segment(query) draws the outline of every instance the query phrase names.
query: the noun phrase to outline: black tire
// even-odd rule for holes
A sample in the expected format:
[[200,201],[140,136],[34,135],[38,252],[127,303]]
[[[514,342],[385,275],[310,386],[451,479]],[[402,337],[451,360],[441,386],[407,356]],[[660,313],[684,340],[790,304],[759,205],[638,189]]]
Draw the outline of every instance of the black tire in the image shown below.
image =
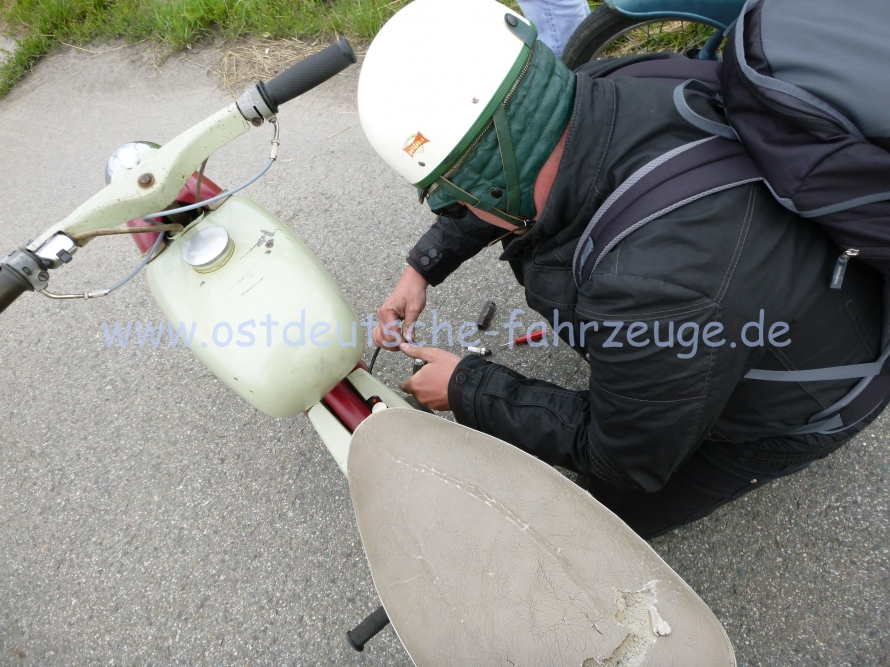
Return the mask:
[[[562,60],[572,70],[599,58],[626,55],[632,55],[669,50],[681,52],[693,57],[713,33],[715,29],[707,24],[677,19],[642,20],[624,15],[603,4],[591,13],[574,32],[563,51]],[[668,35],[672,38],[666,41],[662,39]],[[635,34],[644,38],[635,39]]]

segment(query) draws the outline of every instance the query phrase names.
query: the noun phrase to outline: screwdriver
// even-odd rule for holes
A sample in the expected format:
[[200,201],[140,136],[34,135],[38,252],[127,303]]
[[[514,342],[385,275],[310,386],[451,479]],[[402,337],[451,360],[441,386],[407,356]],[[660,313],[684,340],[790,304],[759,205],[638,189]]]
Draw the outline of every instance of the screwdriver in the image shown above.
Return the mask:
[[513,342],[501,345],[505,347],[512,345],[518,345],[527,344],[530,342],[534,342],[542,340],[545,335],[545,331],[543,329],[517,338],[512,341]]

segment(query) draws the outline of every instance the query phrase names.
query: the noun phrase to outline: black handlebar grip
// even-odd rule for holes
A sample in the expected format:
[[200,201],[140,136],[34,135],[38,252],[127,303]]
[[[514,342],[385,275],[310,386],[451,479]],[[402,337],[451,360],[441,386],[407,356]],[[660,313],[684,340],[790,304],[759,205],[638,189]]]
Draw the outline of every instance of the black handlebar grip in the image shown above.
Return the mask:
[[347,632],[347,640],[351,647],[357,651],[362,652],[366,643],[388,625],[390,621],[382,605],[365,619],[354,629]]
[[22,294],[26,291],[31,291],[32,287],[29,282],[20,276],[6,265],[0,265],[0,312],[2,312],[18,298]]
[[356,57],[346,38],[340,41],[297,63],[267,83],[259,83],[258,87],[269,107],[274,113],[278,113],[278,106],[299,96],[331,78],[356,61]]

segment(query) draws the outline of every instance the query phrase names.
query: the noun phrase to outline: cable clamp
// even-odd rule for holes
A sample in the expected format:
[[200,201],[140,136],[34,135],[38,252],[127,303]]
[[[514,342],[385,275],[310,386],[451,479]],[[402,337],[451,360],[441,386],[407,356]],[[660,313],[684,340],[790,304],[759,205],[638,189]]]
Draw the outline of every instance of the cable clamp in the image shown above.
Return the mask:
[[280,145],[279,138],[279,125],[277,116],[269,117],[269,121],[274,127],[274,135],[271,142],[272,146],[270,156],[271,161],[277,160]]

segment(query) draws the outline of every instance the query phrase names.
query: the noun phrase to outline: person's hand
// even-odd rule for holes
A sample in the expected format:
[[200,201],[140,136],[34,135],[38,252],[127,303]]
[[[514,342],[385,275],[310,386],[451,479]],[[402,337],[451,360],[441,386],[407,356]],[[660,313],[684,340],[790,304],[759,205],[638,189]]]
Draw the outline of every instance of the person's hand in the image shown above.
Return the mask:
[[420,402],[435,410],[450,410],[450,405],[448,399],[448,385],[455,368],[461,360],[459,356],[441,349],[432,347],[424,347],[402,343],[398,348],[412,359],[421,359],[427,362],[424,366],[401,385],[401,389],[406,393],[411,394]]
[[[394,290],[377,311],[378,325],[373,331],[374,344],[378,347],[394,351],[402,341],[409,339],[408,335],[412,326],[426,306],[426,289],[429,283],[410,265],[405,271]],[[402,319],[402,325],[401,329],[392,323]],[[402,338],[397,338],[393,333],[398,333]]]

